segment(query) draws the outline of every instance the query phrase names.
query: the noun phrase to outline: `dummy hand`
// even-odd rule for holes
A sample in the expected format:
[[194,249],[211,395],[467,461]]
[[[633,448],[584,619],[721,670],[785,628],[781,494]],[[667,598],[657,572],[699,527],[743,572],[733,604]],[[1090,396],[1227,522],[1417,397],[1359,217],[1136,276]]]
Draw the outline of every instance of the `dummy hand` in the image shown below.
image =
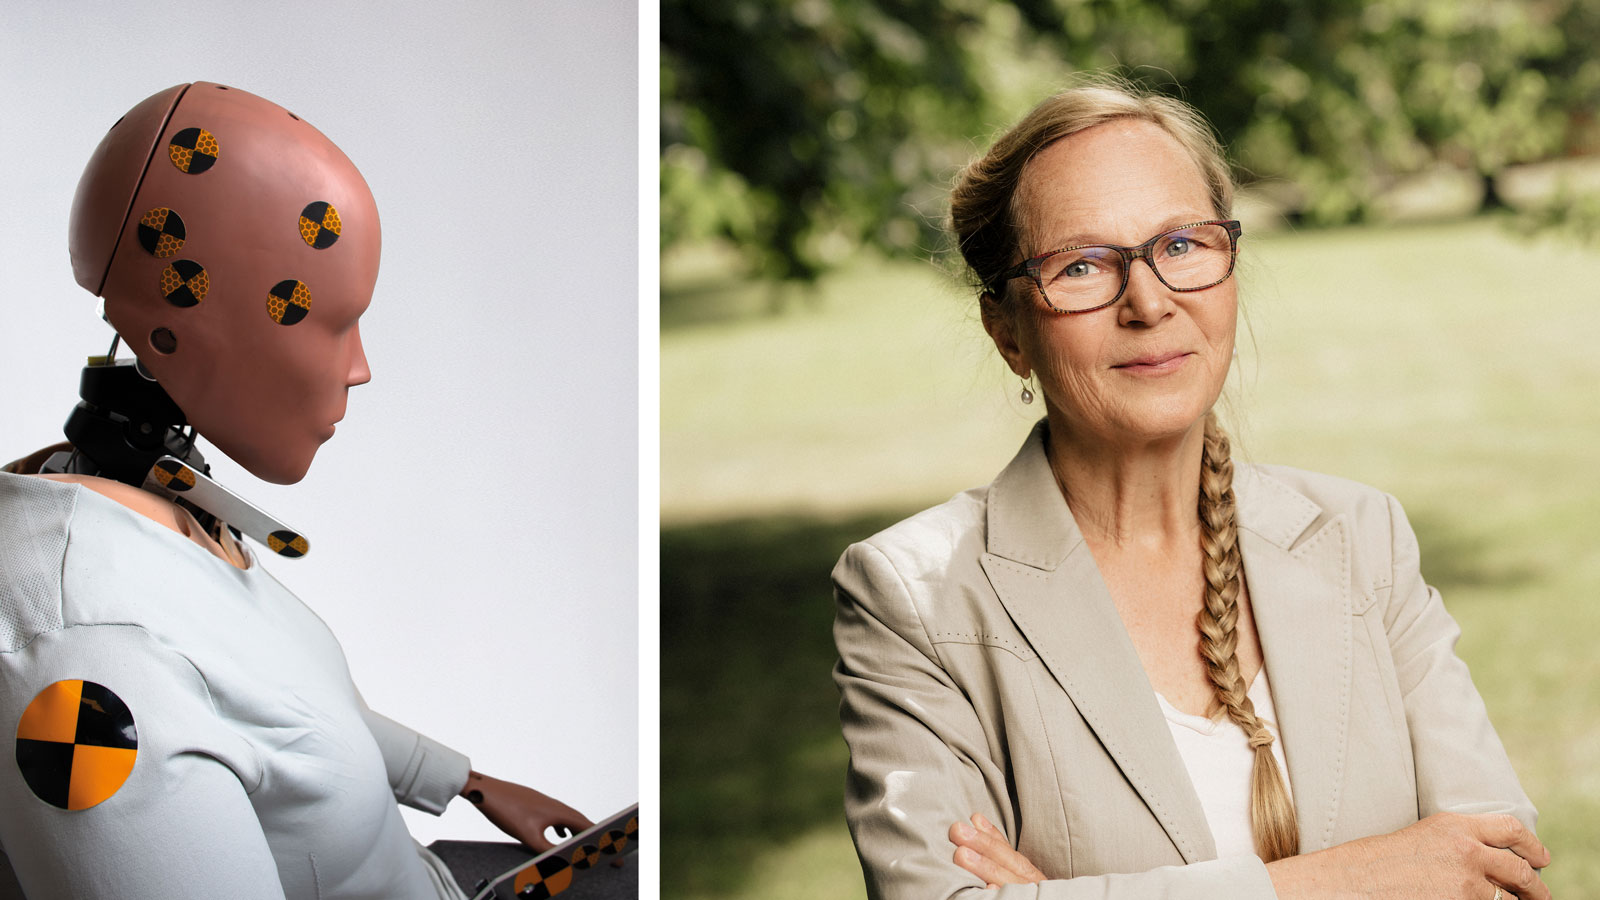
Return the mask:
[[983,879],[990,889],[1005,884],[1035,883],[1046,880],[1046,876],[1022,854],[1013,848],[1003,834],[981,814],[974,813],[971,818],[971,823],[957,822],[949,829],[949,838],[957,848],[953,857],[956,864]]
[[1550,900],[1551,894],[1533,868],[1549,865],[1550,853],[1522,823],[1510,815],[1471,815],[1439,813],[1393,833],[1364,838],[1324,850],[1273,862],[1266,867],[1280,898],[1431,896],[1461,897],[1465,900],[1490,900],[1500,887],[1501,897],[1519,900]]
[[489,777],[473,771],[460,795],[474,804],[493,824],[512,837],[538,852],[547,851],[555,845],[544,836],[545,828],[553,828],[564,839],[574,833],[593,827],[593,823],[580,813],[561,802],[525,786]]

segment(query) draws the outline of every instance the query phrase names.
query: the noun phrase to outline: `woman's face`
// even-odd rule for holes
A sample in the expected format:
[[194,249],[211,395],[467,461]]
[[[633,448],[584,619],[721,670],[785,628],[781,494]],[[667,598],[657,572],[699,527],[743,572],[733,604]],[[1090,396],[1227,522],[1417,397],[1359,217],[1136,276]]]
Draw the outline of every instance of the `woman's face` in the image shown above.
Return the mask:
[[[1036,372],[1051,416],[1072,435],[1115,445],[1183,436],[1209,411],[1219,394],[1232,358],[1236,311],[1235,283],[1232,278],[1205,290],[1181,293],[1167,288],[1143,260],[1133,262],[1125,292],[1113,305],[1091,312],[1067,315],[1050,310],[1031,278],[1013,280],[1004,311],[986,318],[986,326],[1014,373]],[[1174,138],[1155,125],[1137,120],[1121,120],[1099,125],[1056,142],[1034,158],[1024,171],[1018,194],[1021,223],[1019,259],[1074,245],[1096,243],[1136,246],[1171,228],[1216,218],[1201,171]]]

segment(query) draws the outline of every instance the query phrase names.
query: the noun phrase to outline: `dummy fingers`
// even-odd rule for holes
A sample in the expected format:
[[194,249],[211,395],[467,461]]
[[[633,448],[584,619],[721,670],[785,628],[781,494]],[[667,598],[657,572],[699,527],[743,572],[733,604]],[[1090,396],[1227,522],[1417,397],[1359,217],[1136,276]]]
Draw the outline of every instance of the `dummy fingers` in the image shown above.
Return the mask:
[[563,803],[531,789],[523,789],[527,792],[523,799],[528,803],[527,813],[540,843],[554,845],[544,838],[545,829],[551,830],[562,841],[579,831],[593,827],[593,823],[580,813]]

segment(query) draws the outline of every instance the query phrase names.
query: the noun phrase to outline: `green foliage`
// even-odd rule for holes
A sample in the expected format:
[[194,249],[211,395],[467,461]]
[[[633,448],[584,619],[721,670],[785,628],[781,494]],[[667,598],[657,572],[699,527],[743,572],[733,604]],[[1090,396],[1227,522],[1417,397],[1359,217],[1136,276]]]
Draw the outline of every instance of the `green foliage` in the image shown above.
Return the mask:
[[[908,187],[947,161],[923,137],[928,122],[972,128],[980,108],[968,33],[978,26],[982,3],[939,0],[839,3],[822,0],[667,0],[662,9],[662,242],[715,235],[729,237],[749,249],[762,274],[808,280],[858,242],[907,247],[934,234],[937,229],[907,205]],[[702,188],[712,195],[709,205],[691,196]]]
[[714,238],[731,240],[763,278],[810,280],[863,244],[896,254],[927,255],[942,242],[943,184],[994,132],[1074,71],[1114,68],[1159,90],[1177,91],[1205,112],[1231,147],[1245,180],[1268,179],[1292,184],[1299,218],[1317,225],[1367,219],[1376,196],[1400,176],[1442,164],[1484,176],[1487,206],[1498,202],[1492,177],[1511,164],[1600,149],[1600,60],[1600,0],[1125,0],[666,0],[662,17],[662,247]]
[[1563,185],[1551,200],[1528,209],[1512,219],[1511,225],[1526,234],[1542,234],[1554,232],[1574,238],[1581,244],[1600,247],[1600,195],[1575,193]]

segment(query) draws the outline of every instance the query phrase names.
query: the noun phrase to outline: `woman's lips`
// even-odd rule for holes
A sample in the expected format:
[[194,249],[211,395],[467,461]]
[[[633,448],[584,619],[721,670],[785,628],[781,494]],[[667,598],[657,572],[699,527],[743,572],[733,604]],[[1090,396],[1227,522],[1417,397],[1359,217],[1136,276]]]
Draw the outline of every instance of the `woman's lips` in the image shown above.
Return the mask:
[[1190,353],[1182,351],[1175,351],[1144,356],[1113,366],[1113,368],[1137,374],[1159,374],[1174,371],[1183,366]]

